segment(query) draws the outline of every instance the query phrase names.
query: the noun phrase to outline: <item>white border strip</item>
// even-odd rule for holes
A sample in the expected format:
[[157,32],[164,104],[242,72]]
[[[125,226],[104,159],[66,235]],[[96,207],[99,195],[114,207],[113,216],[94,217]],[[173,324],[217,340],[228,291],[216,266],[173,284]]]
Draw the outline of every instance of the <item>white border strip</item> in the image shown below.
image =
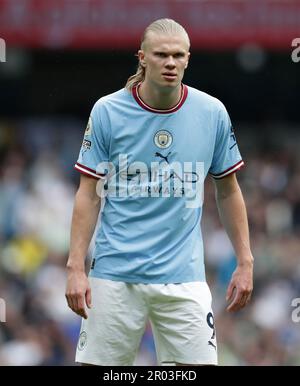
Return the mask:
[[232,173],[244,165],[244,161],[243,160],[241,161],[231,169],[230,169],[227,171],[219,175],[210,174],[213,176],[213,178],[218,179],[225,177],[225,176],[230,174]]
[[82,171],[83,172],[99,179],[105,178],[104,177],[93,172],[82,167],[77,164],[74,165],[74,166],[78,171]]

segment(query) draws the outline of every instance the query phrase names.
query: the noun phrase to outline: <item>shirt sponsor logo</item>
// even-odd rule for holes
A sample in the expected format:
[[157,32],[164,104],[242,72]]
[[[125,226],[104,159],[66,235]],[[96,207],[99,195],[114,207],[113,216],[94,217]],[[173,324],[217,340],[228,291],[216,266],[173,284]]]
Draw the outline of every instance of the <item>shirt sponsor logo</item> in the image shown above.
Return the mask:
[[97,171],[107,170],[106,183],[103,190],[99,189],[98,193],[101,197],[105,196],[114,197],[169,197],[176,198],[185,197],[185,206],[188,208],[198,208],[202,206],[203,200],[204,166],[204,162],[179,162],[170,160],[171,152],[166,153],[168,154],[155,153],[155,157],[159,157],[159,161],[151,162],[149,165],[141,161],[136,161],[128,164],[128,154],[119,154],[119,161],[117,165],[111,162],[103,162],[97,165]]

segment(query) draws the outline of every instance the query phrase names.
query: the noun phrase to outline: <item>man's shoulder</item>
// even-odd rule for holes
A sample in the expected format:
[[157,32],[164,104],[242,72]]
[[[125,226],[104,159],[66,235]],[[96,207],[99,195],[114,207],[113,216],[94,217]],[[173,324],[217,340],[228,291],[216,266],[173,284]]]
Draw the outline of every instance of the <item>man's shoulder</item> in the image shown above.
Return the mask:
[[109,106],[110,104],[119,103],[122,101],[126,101],[126,100],[130,99],[131,96],[129,91],[127,89],[123,88],[114,92],[103,96],[98,99],[95,103],[95,107],[101,108],[103,106]]
[[196,103],[198,107],[200,106],[204,106],[214,110],[222,110],[225,108],[223,103],[217,98],[205,92],[190,86],[188,86],[188,94],[192,102]]

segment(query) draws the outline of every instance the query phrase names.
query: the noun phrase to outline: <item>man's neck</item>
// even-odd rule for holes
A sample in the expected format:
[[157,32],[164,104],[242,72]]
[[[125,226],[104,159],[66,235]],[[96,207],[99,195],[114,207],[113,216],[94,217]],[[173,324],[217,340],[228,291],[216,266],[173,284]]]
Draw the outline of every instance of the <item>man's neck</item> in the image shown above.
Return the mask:
[[181,83],[177,87],[171,88],[172,87],[162,89],[150,84],[146,81],[144,81],[139,88],[139,95],[143,102],[149,106],[156,109],[169,109],[175,106],[180,101],[182,90]]

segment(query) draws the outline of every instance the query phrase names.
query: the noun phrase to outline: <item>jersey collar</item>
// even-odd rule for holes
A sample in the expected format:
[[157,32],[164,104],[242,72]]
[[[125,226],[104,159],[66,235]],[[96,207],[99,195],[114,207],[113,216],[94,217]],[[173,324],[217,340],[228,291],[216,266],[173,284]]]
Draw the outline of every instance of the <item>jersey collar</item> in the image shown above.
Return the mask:
[[141,98],[139,94],[139,90],[142,82],[141,82],[132,88],[132,92],[133,96],[136,101],[142,108],[146,110],[154,113],[167,114],[172,113],[178,110],[184,103],[187,97],[188,92],[188,88],[185,84],[181,84],[181,96],[179,101],[176,105],[171,108],[167,109],[156,109],[151,107],[144,102]]

